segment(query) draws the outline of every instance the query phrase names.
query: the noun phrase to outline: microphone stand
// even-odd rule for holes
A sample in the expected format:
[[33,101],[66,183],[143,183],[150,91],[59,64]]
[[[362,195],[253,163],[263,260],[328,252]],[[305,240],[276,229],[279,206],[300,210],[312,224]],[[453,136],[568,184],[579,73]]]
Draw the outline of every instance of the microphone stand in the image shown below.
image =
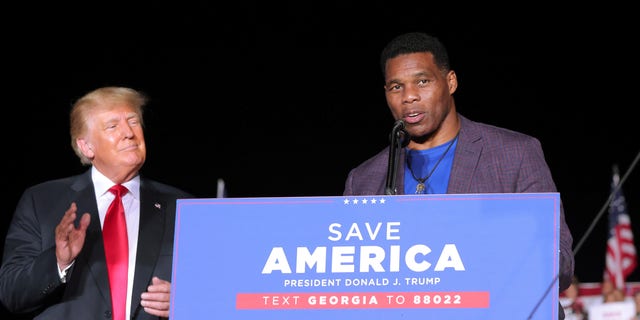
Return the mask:
[[409,134],[404,130],[405,124],[403,120],[397,120],[394,124],[390,136],[390,142],[388,166],[387,172],[385,194],[388,195],[396,195],[397,193],[396,178],[399,165],[398,160],[400,157],[400,150],[409,143]]

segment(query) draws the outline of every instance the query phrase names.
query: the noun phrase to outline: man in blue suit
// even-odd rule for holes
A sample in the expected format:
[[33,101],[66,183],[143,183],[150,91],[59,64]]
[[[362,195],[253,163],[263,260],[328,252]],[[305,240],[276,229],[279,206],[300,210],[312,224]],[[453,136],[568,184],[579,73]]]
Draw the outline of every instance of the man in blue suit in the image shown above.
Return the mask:
[[[395,186],[392,194],[428,193],[432,194],[489,193],[518,193],[557,192],[550,170],[546,162],[540,142],[536,138],[510,130],[472,121],[457,112],[453,96],[458,86],[456,73],[451,69],[446,48],[437,38],[423,33],[414,32],[400,35],[389,42],[382,52],[380,62],[385,81],[384,86],[387,103],[395,120],[400,121],[410,138],[407,145],[397,158],[401,165],[391,185]],[[345,185],[344,195],[373,195],[389,193],[388,182],[389,146],[349,172]],[[570,285],[574,271],[573,240],[561,204],[560,228],[559,287],[560,293]],[[560,307],[559,318],[564,320],[564,315]]]
[[[169,317],[173,239],[177,199],[192,197],[189,193],[168,185],[143,177],[139,172],[146,159],[146,146],[143,131],[143,107],[146,103],[146,96],[136,90],[120,87],[103,87],[86,94],[73,105],[70,116],[71,144],[81,163],[91,167],[85,173],[38,184],[25,190],[19,201],[7,234],[0,273],[0,298],[5,307],[15,314],[36,319],[160,319]],[[115,196],[108,190],[118,183],[129,190],[122,198],[127,230],[120,235],[128,245],[123,264],[129,267],[120,283],[126,292],[126,302],[112,304],[109,274],[105,249],[109,244],[102,230],[107,209]],[[114,310],[122,310],[119,317]]]

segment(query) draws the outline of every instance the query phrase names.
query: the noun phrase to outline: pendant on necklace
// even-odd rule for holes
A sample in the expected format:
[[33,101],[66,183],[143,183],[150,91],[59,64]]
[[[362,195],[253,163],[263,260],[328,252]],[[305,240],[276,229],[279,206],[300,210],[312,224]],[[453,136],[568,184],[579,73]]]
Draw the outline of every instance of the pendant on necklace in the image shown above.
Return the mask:
[[416,187],[416,192],[414,193],[418,194],[422,194],[424,192],[425,188],[425,184],[423,182],[419,182]]

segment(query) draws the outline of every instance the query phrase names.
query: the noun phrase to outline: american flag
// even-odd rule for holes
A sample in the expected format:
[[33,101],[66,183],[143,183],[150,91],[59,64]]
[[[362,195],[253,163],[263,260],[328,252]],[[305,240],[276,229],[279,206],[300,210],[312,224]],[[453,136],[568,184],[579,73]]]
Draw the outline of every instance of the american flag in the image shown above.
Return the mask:
[[634,270],[637,264],[637,257],[631,225],[630,218],[627,212],[625,198],[620,188],[616,191],[620,179],[617,166],[613,166],[612,192],[614,192],[612,200],[609,205],[609,235],[607,243],[606,260],[606,269],[605,274],[608,279],[618,288],[624,289],[626,279]]

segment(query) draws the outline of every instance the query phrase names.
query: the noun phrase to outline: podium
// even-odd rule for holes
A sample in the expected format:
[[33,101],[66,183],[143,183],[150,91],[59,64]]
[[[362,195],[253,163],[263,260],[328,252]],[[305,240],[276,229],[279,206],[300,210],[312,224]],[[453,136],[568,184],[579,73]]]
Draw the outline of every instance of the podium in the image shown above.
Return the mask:
[[520,193],[512,194],[400,195],[316,197],[178,199],[172,273],[171,319],[297,320],[410,319],[558,319],[558,268],[560,197],[558,193]]

